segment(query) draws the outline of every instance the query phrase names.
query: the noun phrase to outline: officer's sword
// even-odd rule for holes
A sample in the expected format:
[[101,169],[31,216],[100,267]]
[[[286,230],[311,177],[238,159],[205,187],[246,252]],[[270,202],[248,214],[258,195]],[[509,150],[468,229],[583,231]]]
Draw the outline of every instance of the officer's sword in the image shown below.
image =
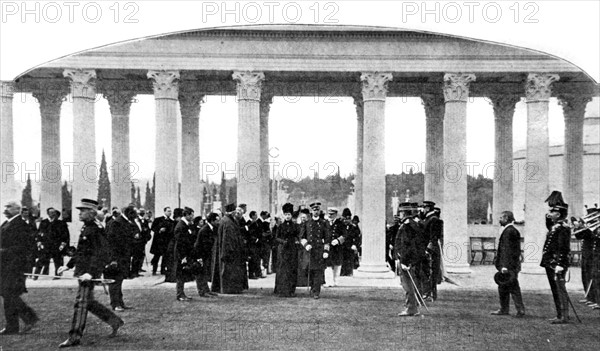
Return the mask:
[[425,302],[419,291],[419,290],[416,285],[411,274],[410,275],[410,270],[408,270],[406,271],[410,278],[416,293],[417,297],[417,302],[420,299],[423,305],[429,313],[429,310],[425,303]]
[[[582,323],[581,319],[580,319],[570,298],[565,288],[565,293],[567,300],[573,311],[579,323]],[[560,274],[562,273],[555,273],[555,281],[558,281],[560,278]],[[563,274],[564,276],[564,273]]]

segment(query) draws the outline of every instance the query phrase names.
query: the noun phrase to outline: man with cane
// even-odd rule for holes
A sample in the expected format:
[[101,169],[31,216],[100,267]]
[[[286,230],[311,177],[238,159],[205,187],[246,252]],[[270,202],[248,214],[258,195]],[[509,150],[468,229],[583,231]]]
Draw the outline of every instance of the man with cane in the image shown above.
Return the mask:
[[419,311],[418,304],[420,304],[417,287],[420,284],[414,280],[419,276],[415,274],[417,266],[426,260],[426,253],[425,249],[421,248],[419,238],[422,234],[420,226],[412,219],[413,212],[417,210],[410,203],[406,202],[400,204],[398,211],[400,219],[400,225],[395,240],[394,250],[397,258],[399,259],[400,267],[399,271],[401,279],[401,283],[406,295],[405,310],[397,315],[402,317],[409,316],[419,316]]

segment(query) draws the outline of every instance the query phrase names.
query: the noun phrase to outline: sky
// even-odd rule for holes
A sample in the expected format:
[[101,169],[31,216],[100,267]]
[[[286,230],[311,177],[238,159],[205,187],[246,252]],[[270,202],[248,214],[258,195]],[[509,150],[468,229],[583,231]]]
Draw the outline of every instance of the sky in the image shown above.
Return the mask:
[[[113,2],[76,2],[72,13],[59,1],[56,6],[41,2],[27,2],[28,15],[20,2],[0,1],[2,6],[0,38],[0,79],[9,81],[19,74],[45,62],[76,52],[121,41],[193,28],[262,23],[308,23],[374,25],[426,30],[512,44],[552,53],[583,67],[595,80],[599,82],[600,43],[600,7],[597,1],[541,1],[524,3],[504,2],[471,2],[475,6],[472,15],[464,4],[459,2],[427,2],[424,9],[421,2],[370,2],[356,1],[320,2],[272,2],[278,5],[269,15],[264,2],[228,2],[223,9],[222,2],[182,2],[140,1],[121,3],[118,11]],[[342,176],[355,172],[356,148],[356,116],[352,98],[339,98],[332,102],[305,96],[299,100],[276,96],[271,107],[269,124],[271,159],[291,179],[312,175],[317,168],[321,178],[339,169]],[[386,102],[386,173],[401,173],[408,164],[421,164],[425,157],[425,114],[419,98],[388,98]],[[228,171],[236,160],[237,140],[237,106],[232,96],[224,100],[208,95],[200,113],[200,162],[217,164]],[[15,161],[30,170],[41,158],[41,126],[38,103],[29,94],[16,94],[14,99]],[[139,166],[135,178],[150,179],[154,166],[154,103],[152,95],[141,95],[131,109],[131,160]],[[492,107],[484,98],[476,98],[467,105],[467,161],[479,163],[474,169],[475,175],[494,159],[494,128]],[[101,99],[96,105],[96,148],[98,160],[103,149],[110,165],[110,115],[107,100]],[[71,160],[73,137],[71,104],[63,103],[61,115],[61,158],[63,162]],[[562,144],[564,130],[561,108],[555,99],[550,100],[549,128],[551,144]],[[513,128],[515,150],[524,148],[526,140],[526,119],[525,104],[520,101],[515,112]],[[209,179],[218,181],[220,175],[209,175]]]

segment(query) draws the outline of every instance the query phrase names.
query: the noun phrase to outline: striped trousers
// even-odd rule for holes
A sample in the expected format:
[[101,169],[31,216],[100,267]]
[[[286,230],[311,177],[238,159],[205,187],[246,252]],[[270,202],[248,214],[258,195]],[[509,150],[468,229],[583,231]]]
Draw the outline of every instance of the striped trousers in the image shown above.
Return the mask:
[[94,283],[90,281],[79,281],[79,287],[74,308],[74,312],[71,329],[68,336],[73,340],[77,340],[81,339],[85,328],[88,311],[92,313],[112,327],[118,326],[122,321],[114,312],[94,299],[93,291],[94,287]]

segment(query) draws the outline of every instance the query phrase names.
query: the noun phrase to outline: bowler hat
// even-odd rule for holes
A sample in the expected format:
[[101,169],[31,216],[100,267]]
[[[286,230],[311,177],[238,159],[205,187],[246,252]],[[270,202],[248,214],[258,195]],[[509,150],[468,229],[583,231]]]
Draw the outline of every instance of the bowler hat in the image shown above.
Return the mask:
[[516,278],[515,273],[509,270],[506,273],[498,272],[494,275],[494,281],[495,281],[497,285],[502,286],[510,285],[514,283]]

